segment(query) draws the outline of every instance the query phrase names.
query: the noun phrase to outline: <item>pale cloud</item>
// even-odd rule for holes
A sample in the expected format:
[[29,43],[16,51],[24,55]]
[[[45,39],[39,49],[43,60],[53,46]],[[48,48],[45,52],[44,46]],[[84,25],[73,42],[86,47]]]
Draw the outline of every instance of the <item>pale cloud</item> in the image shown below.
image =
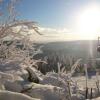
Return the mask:
[[61,29],[53,28],[49,28],[39,27],[40,32],[45,33],[43,34],[48,33],[46,34],[51,33],[51,34],[54,33],[52,34],[59,33],[68,33],[70,31],[66,28],[59,28]]
[[[73,33],[69,32],[71,31],[66,28],[61,28],[63,29],[59,28],[61,29],[54,28],[40,27],[39,28],[39,32],[44,35],[40,36],[35,34],[34,36],[34,33],[32,37],[31,35],[31,41],[32,39],[36,41],[40,41],[43,42],[41,41],[46,42],[44,41],[48,42],[61,41],[65,41],[72,40]],[[74,37],[75,37],[75,36],[74,35]],[[34,38],[33,39],[33,37],[34,37]]]
[[[37,34],[34,30],[26,29],[28,31],[26,33],[29,34],[30,34],[30,38],[32,41],[41,42],[47,42],[62,41],[66,41],[81,40],[87,40],[92,39],[91,36],[86,35],[88,34],[82,34],[73,32],[70,30],[66,28],[59,28],[61,29],[53,28],[43,27],[39,27],[38,31],[42,34],[44,35],[41,35]],[[20,29],[20,25],[19,27],[17,27],[13,30],[18,31]],[[25,33],[24,31],[24,33],[22,32],[24,35]]]
[[44,35],[47,39],[49,41],[67,41],[80,40],[93,40],[97,38],[97,36],[100,36],[96,34],[91,34],[93,35],[83,33],[83,34],[78,32],[74,32],[67,28],[59,28],[61,29],[53,28],[47,28],[39,27],[39,31],[43,34],[44,34]]
[[[22,26],[19,25],[19,26],[11,28],[13,29],[13,32],[18,33],[20,29],[21,29],[21,34],[27,35],[31,37],[29,38],[33,41],[40,42],[47,42],[62,41],[66,41],[81,40],[90,40],[96,37],[94,35],[87,34],[83,34],[76,32],[72,32],[70,29],[66,28],[58,28],[60,29],[56,28],[43,27],[39,27],[38,31],[42,34],[44,35],[40,35],[37,33],[32,29],[26,28],[28,27],[23,27],[23,28],[22,30],[21,28]],[[97,34],[96,36],[97,39]],[[99,37],[99,34],[98,35]]]

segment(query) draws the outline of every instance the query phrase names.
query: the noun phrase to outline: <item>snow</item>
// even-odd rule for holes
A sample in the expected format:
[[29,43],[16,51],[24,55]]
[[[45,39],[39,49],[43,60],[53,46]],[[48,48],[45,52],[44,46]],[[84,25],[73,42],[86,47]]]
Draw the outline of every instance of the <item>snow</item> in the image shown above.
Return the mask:
[[[66,93],[64,92],[62,88],[56,86],[48,85],[35,84],[31,84],[33,85],[31,90],[27,91],[28,92],[24,93],[32,97],[38,98],[42,100],[58,100],[63,99],[61,100],[66,100],[65,97],[66,97]],[[30,85],[27,85],[27,88],[29,86],[30,88]]]
[[7,99],[12,100],[40,100],[38,99],[32,98],[26,95],[20,93],[7,91],[0,91],[0,100],[9,100]]

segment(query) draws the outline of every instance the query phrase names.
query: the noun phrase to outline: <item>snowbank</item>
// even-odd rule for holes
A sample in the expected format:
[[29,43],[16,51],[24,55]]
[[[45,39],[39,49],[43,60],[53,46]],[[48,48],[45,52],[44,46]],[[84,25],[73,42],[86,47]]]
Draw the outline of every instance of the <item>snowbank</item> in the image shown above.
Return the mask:
[[7,99],[12,100],[38,100],[40,99],[35,99],[23,94],[14,92],[6,91],[0,91],[0,100],[9,100]]
[[48,85],[34,84],[33,83],[31,84],[26,85],[26,88],[30,88],[30,87],[32,88],[24,93],[34,98],[38,98],[42,100],[61,100],[59,99],[64,100],[68,100],[66,99],[66,95],[67,93],[61,88],[56,86]]

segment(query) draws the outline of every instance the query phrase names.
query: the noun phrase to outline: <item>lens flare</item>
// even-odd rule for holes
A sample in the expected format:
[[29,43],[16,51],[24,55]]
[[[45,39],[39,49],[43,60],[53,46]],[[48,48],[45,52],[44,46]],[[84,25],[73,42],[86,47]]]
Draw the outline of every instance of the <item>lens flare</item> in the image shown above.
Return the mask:
[[77,28],[78,32],[81,36],[84,36],[92,39],[96,37],[97,37],[97,35],[100,30],[99,31],[100,27],[100,8],[98,6],[94,5],[90,6],[83,10],[80,14],[78,18],[77,24]]

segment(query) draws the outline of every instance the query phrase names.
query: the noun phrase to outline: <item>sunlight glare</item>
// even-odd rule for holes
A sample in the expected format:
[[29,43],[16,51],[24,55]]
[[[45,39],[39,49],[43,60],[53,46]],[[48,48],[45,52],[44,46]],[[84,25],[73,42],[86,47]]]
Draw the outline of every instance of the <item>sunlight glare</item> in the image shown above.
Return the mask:
[[78,31],[81,35],[86,36],[90,36],[90,38],[91,38],[95,37],[100,30],[99,31],[100,25],[100,8],[97,6],[93,6],[93,5],[89,7],[84,10],[80,15],[78,19],[78,26],[77,24]]

